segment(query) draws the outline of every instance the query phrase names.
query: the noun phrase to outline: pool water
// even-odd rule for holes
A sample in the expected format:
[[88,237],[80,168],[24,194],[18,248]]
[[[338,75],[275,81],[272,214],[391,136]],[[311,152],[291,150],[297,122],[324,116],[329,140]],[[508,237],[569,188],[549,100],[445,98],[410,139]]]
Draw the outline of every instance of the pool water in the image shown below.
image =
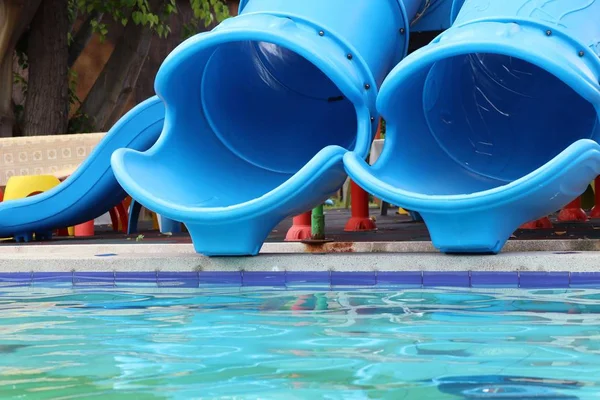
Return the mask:
[[504,291],[371,289],[365,290],[318,288],[300,290],[246,289],[239,288],[83,290],[31,288],[5,289],[0,297],[0,398],[41,399],[99,398],[104,399],[453,399],[591,399],[600,397],[600,290],[518,290]]

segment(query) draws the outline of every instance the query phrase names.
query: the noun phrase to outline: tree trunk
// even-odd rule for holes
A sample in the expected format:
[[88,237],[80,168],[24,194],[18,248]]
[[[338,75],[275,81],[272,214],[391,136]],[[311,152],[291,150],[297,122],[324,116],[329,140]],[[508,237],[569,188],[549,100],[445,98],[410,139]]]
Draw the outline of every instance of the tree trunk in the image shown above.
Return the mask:
[[32,19],[35,12],[39,5],[40,0],[0,0],[0,137],[7,137],[12,136],[13,129],[15,122],[12,105],[13,69],[13,54],[16,43]]
[[12,72],[12,57],[5,57],[4,60],[0,61],[0,137],[11,137],[15,121],[12,106],[12,83],[13,79]]
[[137,104],[155,95],[154,87],[154,83],[156,75],[165,58],[183,41],[183,26],[191,21],[193,14],[189,0],[177,0],[178,13],[169,16],[169,25],[172,29],[171,33],[165,38],[161,38],[157,36],[153,38],[149,53],[146,61],[140,73],[135,89],[135,95],[133,100]]
[[69,84],[68,65],[68,49],[67,34],[69,30],[67,0],[43,0],[33,20],[28,44],[29,76],[27,95],[25,105],[23,135],[30,136],[53,134],[67,133],[69,104],[68,88]]
[[141,25],[137,25],[130,21],[118,41],[107,63],[80,108],[80,113],[89,117],[96,130],[101,131],[107,131],[122,115],[123,109],[135,86],[141,70],[148,54],[153,35],[150,29]]

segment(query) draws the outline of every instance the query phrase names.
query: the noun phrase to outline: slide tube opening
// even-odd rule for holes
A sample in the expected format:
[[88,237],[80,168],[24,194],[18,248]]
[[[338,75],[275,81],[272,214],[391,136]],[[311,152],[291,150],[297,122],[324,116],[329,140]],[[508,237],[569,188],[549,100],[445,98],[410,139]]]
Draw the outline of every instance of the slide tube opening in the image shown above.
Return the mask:
[[[595,138],[600,134],[597,110],[594,105],[557,75],[533,62],[506,52],[468,52],[440,58],[411,69],[411,74],[398,81],[408,84],[395,88],[385,107],[389,123],[388,129],[396,132],[387,150],[389,157],[401,165],[407,190],[429,195],[463,195],[495,188],[507,184],[532,172],[552,159],[577,140]],[[432,185],[432,179],[439,181]]]
[[212,131],[230,151],[253,166],[279,173],[293,174],[310,160],[315,154],[328,145],[337,145],[351,150],[355,143],[358,124],[355,106],[326,74],[314,64],[296,52],[284,46],[264,41],[233,41],[216,46],[205,68],[201,83],[203,111]]

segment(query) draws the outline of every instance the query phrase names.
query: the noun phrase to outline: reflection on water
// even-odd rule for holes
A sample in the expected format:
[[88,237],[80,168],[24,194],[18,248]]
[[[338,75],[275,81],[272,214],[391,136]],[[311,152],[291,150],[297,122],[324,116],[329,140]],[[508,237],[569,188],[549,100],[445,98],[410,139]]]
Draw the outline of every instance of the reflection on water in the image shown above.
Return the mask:
[[304,290],[176,289],[113,291],[80,291],[38,288],[4,291],[0,299],[0,398],[70,399],[82,397],[172,399],[208,398],[287,399],[321,398],[448,399],[592,399],[600,390],[600,291],[591,290],[466,292],[433,290]]

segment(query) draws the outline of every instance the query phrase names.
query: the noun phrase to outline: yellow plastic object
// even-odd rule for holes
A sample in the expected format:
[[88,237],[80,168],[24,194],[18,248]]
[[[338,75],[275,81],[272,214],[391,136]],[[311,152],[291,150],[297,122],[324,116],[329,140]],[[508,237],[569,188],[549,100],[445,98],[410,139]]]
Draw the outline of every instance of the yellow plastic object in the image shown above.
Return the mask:
[[[55,175],[24,175],[22,176],[11,176],[7,182],[4,194],[4,201],[7,201],[21,199],[49,190],[60,184],[61,182]],[[68,231],[70,236],[73,236],[74,228],[69,226]]]
[[400,207],[398,210],[398,214],[401,215],[409,215],[409,213],[407,211]]
[[6,185],[4,196],[4,201],[20,199],[28,197],[31,195],[47,191],[60,184],[60,180],[56,177],[51,175],[29,175],[25,176],[14,176],[10,177]]

